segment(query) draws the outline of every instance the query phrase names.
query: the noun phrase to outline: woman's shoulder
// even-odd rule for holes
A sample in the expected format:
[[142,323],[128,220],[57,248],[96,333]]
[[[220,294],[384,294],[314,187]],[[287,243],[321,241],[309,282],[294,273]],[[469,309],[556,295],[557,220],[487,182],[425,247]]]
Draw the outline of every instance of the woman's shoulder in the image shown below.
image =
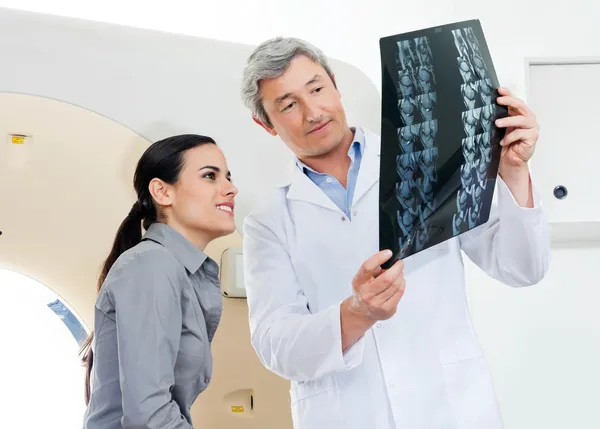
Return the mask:
[[185,269],[172,253],[165,247],[151,240],[144,240],[121,254],[117,259],[111,268],[106,279],[104,287],[110,289],[112,284],[119,283],[130,283],[133,287],[155,283],[157,280],[162,283],[166,282],[178,288],[180,288],[185,277]]

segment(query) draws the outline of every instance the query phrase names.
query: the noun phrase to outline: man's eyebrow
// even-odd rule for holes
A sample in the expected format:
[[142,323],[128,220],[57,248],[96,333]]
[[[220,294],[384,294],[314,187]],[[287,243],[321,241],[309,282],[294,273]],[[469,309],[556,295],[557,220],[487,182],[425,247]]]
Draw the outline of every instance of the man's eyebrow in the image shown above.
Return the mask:
[[[323,78],[319,74],[315,74],[305,85],[306,86],[310,85],[316,82],[321,80]],[[275,101],[276,104],[279,104],[292,95],[293,94],[289,92],[277,98]]]

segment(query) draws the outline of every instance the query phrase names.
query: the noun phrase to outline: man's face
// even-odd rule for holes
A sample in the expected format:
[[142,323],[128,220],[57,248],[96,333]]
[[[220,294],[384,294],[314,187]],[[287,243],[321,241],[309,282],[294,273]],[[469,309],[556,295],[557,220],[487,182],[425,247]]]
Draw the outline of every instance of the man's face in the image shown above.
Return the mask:
[[260,85],[263,105],[273,127],[254,119],[272,135],[278,135],[299,159],[319,158],[327,155],[339,145],[348,129],[345,113],[341,101],[341,96],[324,68],[307,57],[302,55],[296,57],[282,76],[273,79],[263,80]]

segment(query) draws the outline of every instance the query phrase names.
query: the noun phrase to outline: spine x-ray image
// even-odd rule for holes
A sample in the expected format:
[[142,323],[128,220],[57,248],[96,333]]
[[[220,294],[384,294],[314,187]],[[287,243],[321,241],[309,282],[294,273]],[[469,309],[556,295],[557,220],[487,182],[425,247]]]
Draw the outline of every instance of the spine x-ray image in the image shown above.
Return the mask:
[[453,215],[452,232],[454,236],[478,226],[482,210],[483,200],[483,194],[487,185],[487,179],[486,175],[492,160],[490,136],[492,129],[496,105],[491,96],[491,82],[488,76],[487,67],[483,61],[479,43],[474,35],[472,28],[464,28],[451,31],[459,58],[458,64],[470,64],[474,73],[470,74],[461,73],[463,80],[461,87],[465,108],[461,115],[465,135],[461,142],[464,162],[461,168],[461,179],[460,188],[457,193],[457,212]]
[[380,42],[382,67],[382,102],[380,206],[380,249],[393,249],[396,259],[410,256],[476,227],[488,219],[499,160],[499,143],[504,131],[495,127],[494,120],[507,115],[506,109],[496,103],[498,81],[479,21],[474,20],[382,38]]
[[399,152],[396,156],[396,172],[398,180],[395,185],[397,202],[396,221],[402,233],[398,238],[398,247],[405,247],[411,243],[416,250],[422,249],[427,241],[430,230],[428,219],[435,205],[433,186],[437,181],[436,162],[438,155],[436,144],[436,137],[438,129],[436,109],[437,100],[435,72],[433,66],[433,56],[428,37],[424,36],[396,41],[395,71],[397,78],[396,96],[401,125],[397,130]]

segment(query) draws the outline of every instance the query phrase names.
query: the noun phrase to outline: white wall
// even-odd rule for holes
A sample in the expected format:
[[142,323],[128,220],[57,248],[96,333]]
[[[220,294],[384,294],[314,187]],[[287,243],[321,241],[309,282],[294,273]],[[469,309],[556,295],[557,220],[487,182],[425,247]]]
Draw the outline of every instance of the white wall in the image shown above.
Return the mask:
[[574,0],[557,2],[553,5],[546,0],[506,0],[499,2],[472,0],[431,0],[426,2],[394,0],[304,0],[200,1],[186,0],[156,1],[128,0],[81,1],[75,0],[0,0],[0,6],[82,18],[242,43],[256,44],[265,39],[277,35],[292,35],[308,39],[324,49],[327,54],[356,66],[364,72],[380,87],[380,71],[378,41],[379,37],[460,20],[477,18],[481,20],[501,83],[524,93],[524,58],[528,56],[571,56],[600,55],[600,3],[596,0]]
[[[2,0],[0,5],[79,17],[254,44],[278,34],[293,35],[308,39],[323,48],[329,55],[358,66],[379,86],[380,68],[378,46],[379,37],[404,31],[470,18],[481,19],[501,83],[513,89],[523,98],[525,93],[524,57],[557,56],[600,56],[600,3],[594,0],[573,0],[552,5],[543,0],[506,0],[502,2],[484,2],[471,0],[408,2],[398,0],[338,1],[307,0],[293,1],[271,0],[240,2],[233,16],[231,2],[151,2],[114,0],[93,3],[80,1]],[[467,264],[471,308],[475,324],[491,366],[507,429],[600,427],[600,418],[595,411],[600,396],[595,388],[600,384],[600,332],[594,310],[599,299],[597,266],[600,255],[599,247],[584,247],[576,244],[570,248],[555,249],[550,271],[546,279],[536,287],[518,290],[509,289],[488,278],[471,264]],[[574,83],[573,90],[582,90],[580,83]]]

